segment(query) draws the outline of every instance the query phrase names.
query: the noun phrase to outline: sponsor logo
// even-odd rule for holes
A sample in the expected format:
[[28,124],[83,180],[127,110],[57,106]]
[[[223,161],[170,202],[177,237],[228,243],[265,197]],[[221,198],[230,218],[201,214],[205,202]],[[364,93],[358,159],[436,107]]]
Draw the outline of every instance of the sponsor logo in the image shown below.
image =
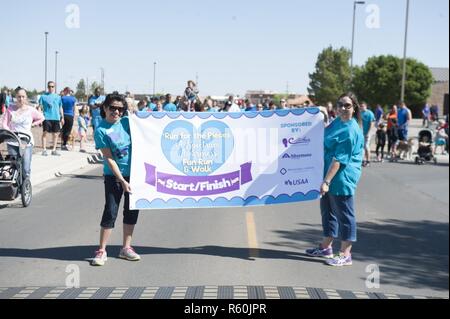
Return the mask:
[[281,174],[284,175],[288,172],[287,171],[285,168],[282,168],[280,171]]
[[286,149],[287,148],[291,145],[298,146],[308,145],[311,141],[311,139],[306,137],[302,137],[304,138],[284,138],[282,141],[282,142]]
[[284,182],[286,186],[293,186],[304,185],[309,184],[309,182],[307,178],[301,178],[292,180],[291,179],[287,180]]
[[313,157],[311,153],[305,154],[291,154],[285,153],[282,157],[282,159],[297,159]]

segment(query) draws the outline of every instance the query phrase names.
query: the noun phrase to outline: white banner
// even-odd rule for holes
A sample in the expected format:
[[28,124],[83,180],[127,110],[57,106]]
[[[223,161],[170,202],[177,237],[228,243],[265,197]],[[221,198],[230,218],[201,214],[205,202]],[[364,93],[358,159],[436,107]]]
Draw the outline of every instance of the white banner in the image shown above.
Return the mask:
[[132,148],[130,209],[159,209],[182,208],[251,206],[289,203],[317,199],[320,195],[320,188],[323,177],[323,146],[324,126],[322,113],[316,108],[234,113],[172,113],[140,112],[130,117]]

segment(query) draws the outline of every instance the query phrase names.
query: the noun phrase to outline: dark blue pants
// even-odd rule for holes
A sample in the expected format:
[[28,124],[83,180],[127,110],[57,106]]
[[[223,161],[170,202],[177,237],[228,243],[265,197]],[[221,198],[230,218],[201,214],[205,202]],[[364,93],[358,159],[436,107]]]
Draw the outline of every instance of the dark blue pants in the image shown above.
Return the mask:
[[[120,202],[123,194],[125,198],[123,214],[123,223],[129,225],[134,225],[137,223],[139,212],[139,210],[129,210],[129,194],[124,192],[121,183],[117,181],[115,176],[104,175],[105,195],[105,205],[101,222],[101,227],[108,229],[114,228],[118,213],[119,209]],[[124,178],[129,182],[129,176]]]
[[356,242],[356,233],[357,229],[354,208],[353,196],[336,196],[328,193],[322,197],[320,201],[320,206],[321,210],[323,231],[324,237],[338,238],[344,241]]

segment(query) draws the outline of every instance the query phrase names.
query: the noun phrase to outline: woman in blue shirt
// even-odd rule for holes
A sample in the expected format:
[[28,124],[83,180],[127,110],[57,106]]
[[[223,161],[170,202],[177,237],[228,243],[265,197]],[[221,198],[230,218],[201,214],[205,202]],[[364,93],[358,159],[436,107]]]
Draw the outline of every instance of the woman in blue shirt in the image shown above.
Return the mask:
[[[360,108],[356,96],[350,92],[340,97],[337,104],[339,116],[325,129],[324,146],[324,180],[321,187],[321,198],[320,205],[324,238],[319,247],[305,251],[309,256],[330,258],[326,263],[332,266],[346,266],[352,264],[351,251],[352,243],[356,241],[356,224],[354,208],[354,194],[361,175],[361,169],[364,151],[364,138],[361,126]],[[340,255],[333,256],[332,243],[335,238],[341,238]]]
[[129,181],[131,161],[131,141],[129,121],[127,115],[127,105],[124,96],[114,93],[107,96],[101,110],[101,116],[103,119],[99,124],[95,132],[95,140],[96,148],[101,150],[104,157],[104,167],[103,171],[104,175],[105,195],[106,201],[101,222],[100,243],[100,248],[96,251],[94,259],[92,261],[92,265],[97,266],[103,266],[107,258],[106,245],[114,227],[118,213],[120,202],[123,195],[125,198],[123,216],[123,247],[120,252],[119,258],[134,261],[140,260],[140,256],[135,252],[131,246],[131,241],[134,228],[137,222],[139,210],[129,210],[129,195],[131,192]]

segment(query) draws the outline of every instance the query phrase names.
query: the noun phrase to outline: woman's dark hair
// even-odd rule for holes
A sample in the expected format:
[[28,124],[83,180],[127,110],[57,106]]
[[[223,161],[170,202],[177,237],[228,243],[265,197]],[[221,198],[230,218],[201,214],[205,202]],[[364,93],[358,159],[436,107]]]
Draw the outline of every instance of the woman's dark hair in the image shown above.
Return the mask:
[[338,100],[343,99],[341,98],[347,97],[351,99],[353,105],[354,111],[353,118],[355,118],[361,128],[362,126],[362,122],[360,109],[360,105],[356,96],[353,92],[348,92],[346,93],[341,95]]
[[195,112],[205,112],[205,108],[203,104],[199,101],[195,102],[194,106]]
[[124,107],[123,114],[122,112],[121,117],[125,116],[126,112],[127,114],[128,106],[125,97],[117,92],[113,92],[112,94],[108,94],[105,99],[105,100],[101,106],[101,117],[103,118],[107,117],[104,109],[110,106],[112,102],[113,102],[117,101],[122,103]]
[[22,90],[26,92],[27,92],[26,89],[23,88],[19,86],[14,90],[15,94],[16,94],[20,91]]

